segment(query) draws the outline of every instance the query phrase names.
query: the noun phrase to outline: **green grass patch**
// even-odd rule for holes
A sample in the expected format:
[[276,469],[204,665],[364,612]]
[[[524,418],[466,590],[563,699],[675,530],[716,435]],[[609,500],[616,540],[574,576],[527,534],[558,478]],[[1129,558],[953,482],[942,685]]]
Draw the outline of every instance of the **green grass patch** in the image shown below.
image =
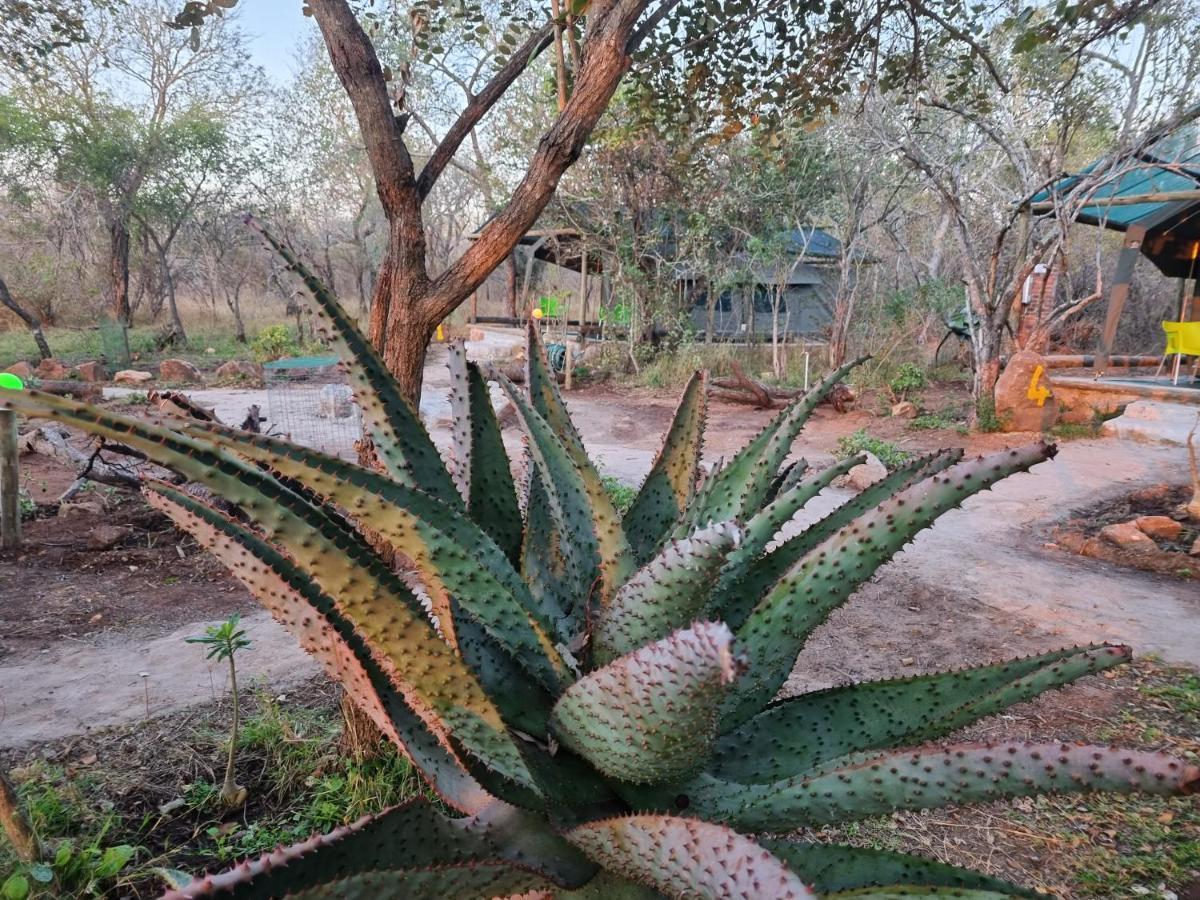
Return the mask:
[[623,515],[632,505],[637,495],[638,489],[624,483],[612,476],[602,476],[602,483],[618,513]]

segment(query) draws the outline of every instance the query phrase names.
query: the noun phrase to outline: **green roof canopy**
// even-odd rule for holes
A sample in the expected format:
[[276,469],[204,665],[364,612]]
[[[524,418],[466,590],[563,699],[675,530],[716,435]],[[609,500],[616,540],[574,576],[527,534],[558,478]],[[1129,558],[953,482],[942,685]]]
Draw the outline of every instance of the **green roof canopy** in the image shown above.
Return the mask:
[[1087,203],[1076,216],[1076,221],[1120,231],[1139,225],[1148,229],[1140,250],[1166,277],[1187,278],[1200,273],[1196,260],[1200,242],[1200,122],[1194,119],[1158,138],[1139,151],[1115,153],[1094,162],[1078,174],[1065,176],[1032,198],[1030,204],[1035,211],[1056,198],[1062,199],[1075,190],[1087,190]]

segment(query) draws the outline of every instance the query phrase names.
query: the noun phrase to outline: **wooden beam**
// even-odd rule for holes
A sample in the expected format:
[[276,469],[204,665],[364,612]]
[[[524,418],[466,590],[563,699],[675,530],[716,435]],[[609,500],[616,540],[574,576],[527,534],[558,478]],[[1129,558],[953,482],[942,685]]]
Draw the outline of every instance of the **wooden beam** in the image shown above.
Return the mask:
[[[1189,190],[1157,192],[1140,194],[1090,198],[1081,205],[1085,208],[1096,207],[1125,206],[1152,203],[1187,201],[1200,202],[1200,189],[1189,189]],[[1032,214],[1051,213],[1064,204],[1056,201],[1030,202],[1027,207]]]
[[1122,249],[1119,254],[1115,273],[1107,307],[1105,322],[1099,346],[1095,355],[1095,369],[1097,378],[1103,376],[1111,356],[1117,328],[1122,311],[1129,294],[1132,278],[1136,264],[1141,255],[1140,248],[1146,234],[1146,227],[1135,224],[1127,229]]

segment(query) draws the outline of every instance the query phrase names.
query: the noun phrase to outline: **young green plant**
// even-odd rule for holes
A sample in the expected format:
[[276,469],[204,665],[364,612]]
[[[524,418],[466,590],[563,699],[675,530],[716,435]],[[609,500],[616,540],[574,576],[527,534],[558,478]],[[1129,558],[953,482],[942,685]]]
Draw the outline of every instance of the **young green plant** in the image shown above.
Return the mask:
[[232,722],[226,766],[220,798],[226,806],[239,806],[245,802],[247,790],[236,783],[235,772],[240,713],[239,692],[235,657],[238,652],[251,646],[251,641],[245,636],[245,632],[240,626],[240,615],[234,614],[224,622],[207,628],[204,635],[185,639],[185,643],[200,644],[209,648],[206,658],[227,662],[229,667],[232,711]]

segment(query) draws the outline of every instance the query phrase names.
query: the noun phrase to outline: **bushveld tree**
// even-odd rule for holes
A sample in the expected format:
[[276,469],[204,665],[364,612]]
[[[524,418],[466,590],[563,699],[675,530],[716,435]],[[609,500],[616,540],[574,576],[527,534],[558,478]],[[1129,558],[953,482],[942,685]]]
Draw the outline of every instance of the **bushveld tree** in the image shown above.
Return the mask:
[[[506,55],[496,58],[488,81],[475,91],[420,167],[414,160],[406,130],[414,114],[407,89],[417,66],[440,51],[444,34],[492,33],[481,6],[429,4],[421,0],[405,6],[366,4],[361,19],[349,0],[311,0],[305,7],[318,24],[334,68],[353,105],[388,227],[387,246],[375,286],[370,325],[371,338],[411,399],[419,395],[427,343],[437,325],[502,263],[548,203],[563,175],[577,159],[622,81],[632,74],[632,91],[659,115],[733,135],[757,119],[788,116],[828,103],[864,78],[894,83],[923,73],[931,53],[942,66],[946,53],[963,81],[985,57],[973,36],[993,13],[965,7],[956,0],[873,0],[867,3],[793,4],[732,0],[716,3],[673,0],[607,0],[593,4],[503,5],[502,42]],[[515,188],[463,254],[435,276],[428,270],[424,202],[469,137],[541,54],[553,46],[557,114],[540,138]],[[1145,5],[1139,0],[1117,7],[1099,0],[1087,0],[1036,19],[1022,17],[1012,22],[1031,46],[1057,38],[1068,29],[1084,44],[1116,28]],[[234,3],[188,2],[175,23],[201,33],[204,18]],[[372,36],[399,35],[412,49],[394,68],[383,64]]]
[[45,191],[53,183],[70,192],[86,194],[99,210],[108,233],[107,300],[113,317],[128,323],[131,318],[129,266],[132,228],[148,192],[186,164],[195,164],[210,141],[212,121],[237,114],[240,102],[253,96],[255,83],[237,30],[221,25],[208,30],[196,42],[162,25],[175,8],[163,0],[141,0],[121,7],[119,17],[102,9],[87,18],[89,40],[59,50],[48,69],[31,74],[8,70],[6,106],[22,112],[23,129],[0,129],[6,139],[0,149],[7,175],[14,176],[13,155],[27,164],[21,172],[28,192]]

